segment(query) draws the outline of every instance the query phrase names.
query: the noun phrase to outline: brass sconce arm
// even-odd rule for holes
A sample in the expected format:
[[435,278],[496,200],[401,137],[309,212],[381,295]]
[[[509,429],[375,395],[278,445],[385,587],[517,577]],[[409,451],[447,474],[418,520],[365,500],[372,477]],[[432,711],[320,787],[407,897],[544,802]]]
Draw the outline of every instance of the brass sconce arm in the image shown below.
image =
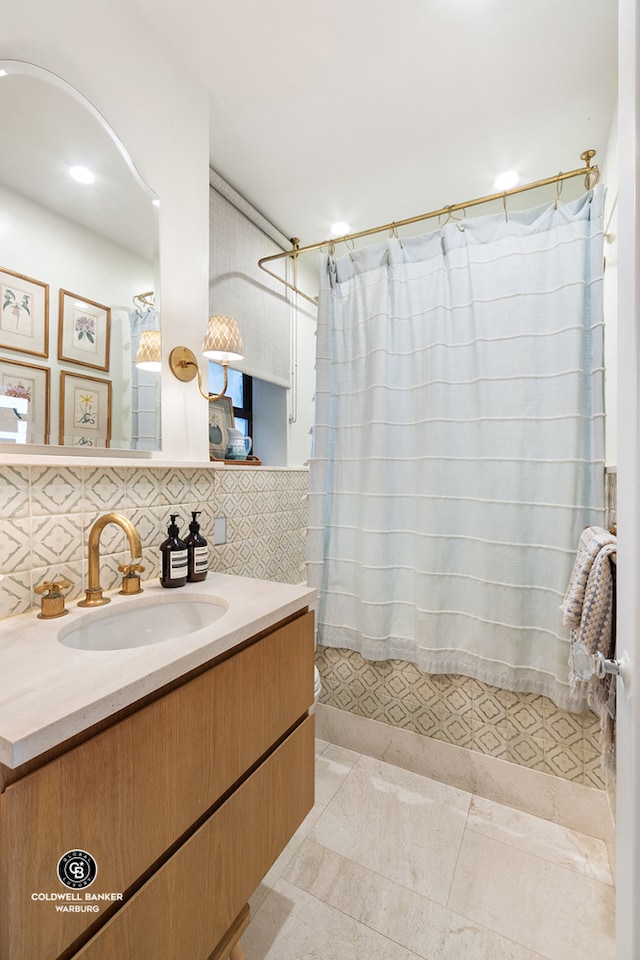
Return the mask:
[[169,359],[170,368],[174,376],[182,382],[189,382],[197,376],[198,389],[204,399],[215,402],[225,395],[228,383],[227,362],[221,361],[224,374],[223,388],[221,393],[217,395],[209,394],[203,390],[201,370],[194,354],[188,347],[178,346],[171,351]]

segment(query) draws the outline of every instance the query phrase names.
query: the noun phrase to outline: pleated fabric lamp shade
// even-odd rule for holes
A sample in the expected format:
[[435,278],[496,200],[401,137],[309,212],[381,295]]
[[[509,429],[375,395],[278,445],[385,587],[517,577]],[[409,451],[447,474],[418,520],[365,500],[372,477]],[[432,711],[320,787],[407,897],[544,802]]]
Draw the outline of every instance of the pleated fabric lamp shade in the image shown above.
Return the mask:
[[136,358],[136,366],[140,369],[157,372],[161,371],[161,335],[159,331],[151,330],[146,330],[141,332]]
[[218,315],[210,317],[207,331],[203,340],[202,351],[204,356],[219,363],[226,364],[243,358],[243,345],[236,319]]

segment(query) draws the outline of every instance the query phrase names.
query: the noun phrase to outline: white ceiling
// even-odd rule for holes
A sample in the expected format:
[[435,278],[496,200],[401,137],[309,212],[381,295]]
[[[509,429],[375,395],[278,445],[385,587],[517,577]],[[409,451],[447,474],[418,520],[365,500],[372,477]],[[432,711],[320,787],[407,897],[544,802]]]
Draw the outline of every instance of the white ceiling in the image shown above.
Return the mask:
[[[617,64],[616,0],[334,0],[266,3],[253,0],[134,0],[179,57],[209,86],[211,109],[211,166],[287,236],[298,236],[304,244],[327,238],[333,220],[346,220],[355,231],[493,192],[493,179],[504,169],[515,169],[524,183],[582,166],[581,151],[594,147],[602,164],[616,104]],[[537,195],[526,206],[546,201]]]

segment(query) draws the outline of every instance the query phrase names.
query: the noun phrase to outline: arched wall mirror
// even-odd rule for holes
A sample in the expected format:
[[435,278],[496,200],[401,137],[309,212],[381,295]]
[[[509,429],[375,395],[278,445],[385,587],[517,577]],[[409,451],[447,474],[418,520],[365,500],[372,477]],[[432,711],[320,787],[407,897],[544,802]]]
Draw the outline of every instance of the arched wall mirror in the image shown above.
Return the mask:
[[[0,123],[4,145],[0,162],[0,444],[47,444],[86,449],[87,454],[102,448],[160,450],[160,373],[135,365],[141,343],[159,346],[158,200],[138,174],[128,154],[105,120],[75,88],[45,69],[20,61],[0,60]],[[155,337],[141,336],[155,330]]]

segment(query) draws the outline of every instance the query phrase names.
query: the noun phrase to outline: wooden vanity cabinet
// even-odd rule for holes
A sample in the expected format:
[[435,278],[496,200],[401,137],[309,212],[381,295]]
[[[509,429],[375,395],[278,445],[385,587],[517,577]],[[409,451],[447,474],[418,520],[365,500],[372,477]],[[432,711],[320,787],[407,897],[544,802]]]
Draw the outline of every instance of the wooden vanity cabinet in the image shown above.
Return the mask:
[[[207,960],[313,804],[314,718],[308,712],[313,700],[313,614],[304,612],[225,657],[119,721],[9,784],[0,796],[0,960]],[[56,902],[39,894],[73,894],[57,879],[57,862],[69,850],[84,850],[94,857],[99,871],[91,886],[77,891],[76,905],[97,904],[84,895],[122,894],[122,899],[98,902],[99,912],[57,911]]]

